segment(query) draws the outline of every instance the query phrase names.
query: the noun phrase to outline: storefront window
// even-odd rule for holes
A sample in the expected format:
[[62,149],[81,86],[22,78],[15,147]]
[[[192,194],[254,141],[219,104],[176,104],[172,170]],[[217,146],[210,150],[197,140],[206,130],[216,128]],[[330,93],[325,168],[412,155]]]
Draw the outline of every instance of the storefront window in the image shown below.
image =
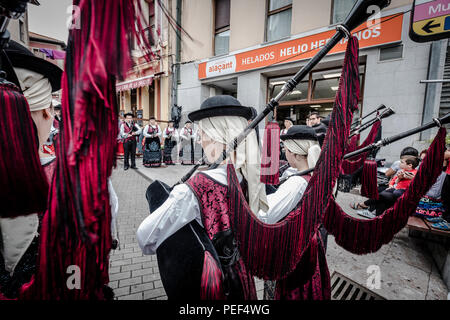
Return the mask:
[[229,51],[230,24],[230,0],[215,0],[215,23],[214,46],[214,53],[217,57],[217,55],[227,54]]
[[290,36],[291,30],[292,8],[292,0],[269,0],[269,3],[267,15],[266,38],[268,42],[277,40],[285,37]]
[[[286,95],[279,103],[276,116],[278,120],[288,117],[293,118],[295,124],[305,124],[307,115],[313,111],[317,111],[321,116],[326,117],[332,111],[336,94],[338,90],[341,73],[341,67],[311,72],[291,93]],[[270,78],[268,82],[269,84],[268,91],[269,99],[273,98],[280,93],[282,86],[294,75],[290,75],[281,77]],[[361,65],[359,69],[360,75],[360,101],[362,101],[362,95],[363,91],[365,66]]]

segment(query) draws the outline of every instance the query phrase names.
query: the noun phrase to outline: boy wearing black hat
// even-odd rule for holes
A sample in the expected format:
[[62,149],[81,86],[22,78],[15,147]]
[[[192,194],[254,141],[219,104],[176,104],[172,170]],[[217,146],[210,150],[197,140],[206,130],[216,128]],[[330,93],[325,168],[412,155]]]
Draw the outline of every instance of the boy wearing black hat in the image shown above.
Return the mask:
[[131,113],[124,114],[125,120],[120,127],[120,137],[125,140],[123,144],[124,146],[124,170],[129,170],[129,158],[131,157],[131,169],[137,169],[135,161],[137,143],[136,138],[140,135],[142,130],[133,120],[133,114]]

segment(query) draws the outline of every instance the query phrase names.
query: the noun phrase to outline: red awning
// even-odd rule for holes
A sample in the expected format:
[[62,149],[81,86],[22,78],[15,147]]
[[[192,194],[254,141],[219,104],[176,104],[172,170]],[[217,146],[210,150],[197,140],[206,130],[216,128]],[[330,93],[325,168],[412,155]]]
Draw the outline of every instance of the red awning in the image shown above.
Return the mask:
[[125,91],[141,87],[148,86],[152,84],[154,75],[150,75],[152,76],[148,76],[123,82],[119,83],[116,84],[116,91]]

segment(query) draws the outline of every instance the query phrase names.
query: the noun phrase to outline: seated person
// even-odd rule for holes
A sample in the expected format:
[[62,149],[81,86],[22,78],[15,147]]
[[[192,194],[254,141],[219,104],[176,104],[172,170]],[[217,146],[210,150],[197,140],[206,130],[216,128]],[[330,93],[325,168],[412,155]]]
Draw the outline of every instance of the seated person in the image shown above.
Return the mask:
[[394,177],[390,180],[388,188],[379,194],[379,199],[369,199],[362,203],[357,203],[352,205],[352,209],[368,209],[372,211],[376,210],[376,216],[380,215],[387,209],[393,206],[395,202],[406,190],[417,172],[416,168],[419,163],[418,157],[413,156],[402,157],[400,161],[400,169]]

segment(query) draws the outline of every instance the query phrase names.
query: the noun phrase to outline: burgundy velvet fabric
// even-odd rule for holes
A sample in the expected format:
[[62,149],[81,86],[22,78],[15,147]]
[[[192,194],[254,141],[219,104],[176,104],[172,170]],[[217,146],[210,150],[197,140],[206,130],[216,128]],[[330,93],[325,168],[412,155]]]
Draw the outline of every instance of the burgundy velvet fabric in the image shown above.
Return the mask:
[[352,253],[361,254],[365,254],[377,251],[382,245],[391,241],[395,234],[401,230],[407,223],[409,217],[414,213],[419,202],[422,196],[426,193],[436,180],[441,171],[444,156],[446,128],[441,128],[428,150],[428,152],[419,169],[415,177],[405,192],[396,202],[393,207],[387,210],[381,215],[369,220],[356,219],[346,214],[342,208],[331,198],[324,216],[324,225],[328,232],[335,236],[336,243]]
[[[296,269],[299,263],[313,242],[314,237],[317,237],[322,215],[325,209],[337,178],[349,133],[353,113],[357,107],[359,91],[358,51],[358,40],[353,36],[349,41],[339,86],[329,126],[315,171],[303,195],[302,199],[295,209],[285,217],[282,221],[275,224],[266,224],[257,219],[251,211],[244,197],[232,165],[228,165],[228,181],[230,213],[232,226],[239,244],[240,252],[247,268],[253,275],[266,280],[279,280],[285,278]],[[317,264],[318,253],[306,259],[305,265]],[[298,283],[289,286],[301,286],[304,284]],[[309,270],[315,270],[309,266]]]
[[377,174],[377,162],[373,160],[366,160],[364,163],[361,178],[361,195],[368,198],[373,199],[378,199],[379,195],[378,193]]
[[[342,164],[341,173],[344,174],[351,174],[363,166],[366,159],[369,153],[370,152],[366,152],[361,154],[350,159],[343,160]],[[377,120],[372,127],[367,137],[361,145],[356,147],[354,151],[359,150],[373,143],[381,126],[381,122]],[[346,149],[346,153],[353,152]]]
[[209,251],[205,251],[205,254],[201,282],[201,287],[200,300],[224,300],[225,298],[223,290],[222,276],[222,272],[215,259],[210,255]]
[[266,125],[263,143],[263,147],[261,161],[261,168],[260,181],[265,184],[274,185],[279,185],[279,170],[280,164],[279,160],[280,156],[280,128],[277,122],[270,122]]
[[[119,0],[74,0],[73,4],[80,8],[79,27],[70,30],[65,63],[65,69],[62,80],[62,120],[56,148],[57,162],[49,197],[49,207],[42,222],[37,271],[36,275],[31,282],[22,288],[21,299],[50,299],[54,300],[81,299],[105,299],[104,288],[109,282],[109,253],[111,249],[111,212],[108,190],[108,179],[116,162],[118,126],[118,110],[115,84],[117,79],[122,79],[132,65],[130,39],[143,31],[140,15],[135,8],[137,1]],[[80,289],[70,289],[67,284],[70,275],[80,277]],[[151,48],[145,37],[138,37],[138,43],[147,48]],[[143,50],[149,58],[148,50]]]
[[6,217],[10,218],[37,212],[42,212],[46,210],[49,185],[46,178],[39,159],[38,150],[37,133],[33,122],[31,116],[28,103],[17,87],[12,84],[0,84],[0,202],[2,206],[0,213],[0,217]]
[[360,134],[356,134],[358,135],[354,135],[348,142],[348,145],[346,151],[348,152],[346,153],[352,152],[356,150],[358,146],[358,142],[360,138]]
[[[186,182],[194,193],[199,203],[203,226],[208,236],[215,246],[218,251],[219,258],[222,252],[216,246],[216,240],[223,234],[231,231],[231,225],[230,218],[233,208],[228,207],[228,188],[212,179],[204,173],[198,173]],[[231,266],[232,269],[231,274],[238,277],[237,281],[234,281],[238,287],[237,291],[241,292],[245,300],[257,300],[256,290],[253,277],[248,271],[241,257],[238,255],[235,262]]]

